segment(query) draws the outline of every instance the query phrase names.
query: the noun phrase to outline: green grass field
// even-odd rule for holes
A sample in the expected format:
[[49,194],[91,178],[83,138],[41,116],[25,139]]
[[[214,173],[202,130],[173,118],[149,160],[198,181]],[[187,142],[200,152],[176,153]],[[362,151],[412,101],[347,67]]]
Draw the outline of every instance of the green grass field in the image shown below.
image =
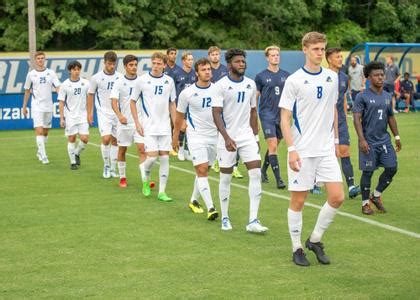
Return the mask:
[[[259,218],[271,230],[264,236],[245,233],[249,204],[246,179],[233,179],[238,186],[232,187],[230,212],[233,228],[232,232],[221,232],[219,222],[209,222],[204,215],[193,215],[187,207],[191,192],[193,176],[191,163],[171,160],[171,165],[181,169],[171,169],[167,191],[175,200],[172,204],[156,201],[156,190],[151,198],[141,197],[137,158],[130,156],[127,160],[128,189],[120,190],[117,179],[102,180],[102,163],[99,148],[92,143],[82,155],[82,167],[77,171],[70,171],[63,130],[52,130],[47,148],[51,164],[44,166],[35,157],[36,148],[32,131],[16,131],[0,132],[0,182],[0,299],[41,298],[176,298],[180,299],[189,298],[337,298],[360,299],[420,299],[420,237],[420,134],[420,114],[398,114],[397,118],[403,146],[402,152],[398,154],[399,170],[392,184],[383,195],[388,214],[366,217],[362,215],[360,197],[356,200],[346,200],[341,210],[350,216],[338,215],[323,240],[333,264],[326,266],[318,264],[312,252],[307,254],[312,265],[308,268],[297,267],[291,261],[291,245],[287,227],[288,192],[275,190],[273,183],[262,185],[265,193],[262,199]],[[304,211],[303,242],[312,231],[319,209],[309,205]],[[362,221],[370,220],[416,233],[418,238]],[[353,163],[357,170],[356,142],[353,126],[351,126]],[[308,203],[322,205],[326,199],[322,196],[309,196]],[[218,182],[211,180],[213,198],[218,207]],[[281,143],[280,155],[281,167],[285,171],[286,151]],[[96,128],[91,128],[91,142],[98,145],[100,141]],[[152,178],[158,178],[156,166]],[[375,174],[373,187],[379,175]],[[356,170],[357,181],[361,174]],[[211,177],[218,178],[217,174],[211,173]],[[129,152],[135,154],[134,147]]]

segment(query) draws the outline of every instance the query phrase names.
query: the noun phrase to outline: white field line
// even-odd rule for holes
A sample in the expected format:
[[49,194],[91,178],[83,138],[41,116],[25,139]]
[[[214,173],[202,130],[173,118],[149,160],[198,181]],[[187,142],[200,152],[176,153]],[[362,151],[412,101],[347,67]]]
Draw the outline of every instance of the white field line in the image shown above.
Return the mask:
[[[386,224],[364,217],[359,216],[349,213],[338,211],[339,215],[353,219],[362,222],[378,227],[394,232],[395,232],[412,237],[420,239],[420,234],[418,233],[406,230],[390,225]],[[269,196],[289,201],[291,199],[287,196],[281,195],[267,191],[263,191],[262,193]],[[189,174],[193,175],[197,174],[192,170],[190,170],[175,166],[170,166],[170,168],[175,170]],[[304,206],[312,207],[320,210],[322,206],[306,201]],[[232,186],[246,190],[248,190],[248,187],[243,185],[231,182]],[[209,180],[219,182],[219,179],[215,177],[209,176]],[[133,154],[127,153],[128,156],[138,159],[138,156]],[[96,147],[100,147],[100,145],[90,142],[88,143]]]

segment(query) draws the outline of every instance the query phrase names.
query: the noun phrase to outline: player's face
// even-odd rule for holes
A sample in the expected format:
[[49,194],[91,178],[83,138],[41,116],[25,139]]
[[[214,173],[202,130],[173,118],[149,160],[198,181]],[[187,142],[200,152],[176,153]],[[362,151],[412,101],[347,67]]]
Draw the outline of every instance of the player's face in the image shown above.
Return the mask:
[[210,64],[206,64],[204,65],[200,65],[198,66],[198,70],[196,73],[199,80],[206,83],[210,82],[210,81],[212,77],[211,67]]
[[215,51],[211,52],[208,56],[210,61],[215,64],[219,63],[220,59],[220,52],[218,51]]
[[342,67],[343,63],[343,57],[341,52],[334,52],[336,53],[332,53],[328,58],[328,62],[330,66],[330,67],[334,68],[339,69]]
[[387,56],[386,59],[386,63],[389,65],[393,64],[392,63],[392,58],[389,56]]
[[356,66],[357,62],[356,58],[355,57],[351,57],[350,65],[351,64],[354,68]]
[[162,59],[156,58],[152,60],[152,73],[157,75],[158,74],[162,74],[165,67],[164,61]]
[[246,62],[245,57],[241,55],[237,55],[232,58],[230,65],[231,72],[238,76],[242,76],[245,74],[246,66]]
[[306,57],[309,62],[315,65],[321,65],[322,60],[325,54],[325,48],[326,44],[322,42],[318,42],[320,43],[312,44],[303,47],[303,53],[304,51]]
[[78,79],[80,77],[81,69],[77,67],[74,68],[70,70],[70,74],[71,78],[76,79]]
[[129,62],[125,66],[125,70],[127,75],[131,76],[135,76],[137,73],[137,66],[138,62],[134,60]]
[[45,66],[45,56],[43,55],[39,55],[35,57],[35,63],[38,68],[44,68]]
[[271,65],[278,66],[280,62],[280,56],[279,51],[275,50],[270,50],[268,53],[267,59],[269,64]]
[[377,88],[381,88],[383,86],[384,78],[384,72],[382,69],[378,69],[376,70],[372,70],[369,75],[369,79],[371,84]]
[[174,63],[176,60],[177,55],[177,51],[171,51],[167,54],[168,60],[169,62]]
[[104,67],[106,72],[112,74],[110,73],[114,73],[116,68],[116,62],[112,61],[105,61],[104,63]]
[[188,68],[192,68],[193,62],[193,57],[192,55],[188,55],[183,61],[184,66]]

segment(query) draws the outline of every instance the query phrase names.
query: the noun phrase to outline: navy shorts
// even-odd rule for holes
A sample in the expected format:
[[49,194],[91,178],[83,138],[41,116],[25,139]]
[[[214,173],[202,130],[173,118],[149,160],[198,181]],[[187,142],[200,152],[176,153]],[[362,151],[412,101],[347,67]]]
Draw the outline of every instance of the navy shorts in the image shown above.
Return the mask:
[[345,123],[338,127],[339,139],[339,145],[350,145],[350,138],[347,124]]
[[374,145],[375,146],[370,145],[370,150],[368,154],[363,153],[359,149],[359,169],[363,171],[375,171],[378,167],[391,168],[397,168],[397,159],[395,150],[393,146],[390,141],[382,144]]
[[283,137],[282,134],[280,127],[280,121],[265,119],[260,119],[261,124],[263,129],[264,137],[265,139],[269,138],[273,138],[275,137],[280,140]]

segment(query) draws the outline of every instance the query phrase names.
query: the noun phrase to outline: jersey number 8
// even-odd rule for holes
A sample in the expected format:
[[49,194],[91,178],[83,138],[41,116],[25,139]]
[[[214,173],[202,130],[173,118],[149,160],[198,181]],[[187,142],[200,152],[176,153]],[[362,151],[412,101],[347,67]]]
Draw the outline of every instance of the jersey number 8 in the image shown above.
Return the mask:
[[322,86],[318,86],[317,89],[317,99],[321,99],[322,97],[323,92],[323,88]]

